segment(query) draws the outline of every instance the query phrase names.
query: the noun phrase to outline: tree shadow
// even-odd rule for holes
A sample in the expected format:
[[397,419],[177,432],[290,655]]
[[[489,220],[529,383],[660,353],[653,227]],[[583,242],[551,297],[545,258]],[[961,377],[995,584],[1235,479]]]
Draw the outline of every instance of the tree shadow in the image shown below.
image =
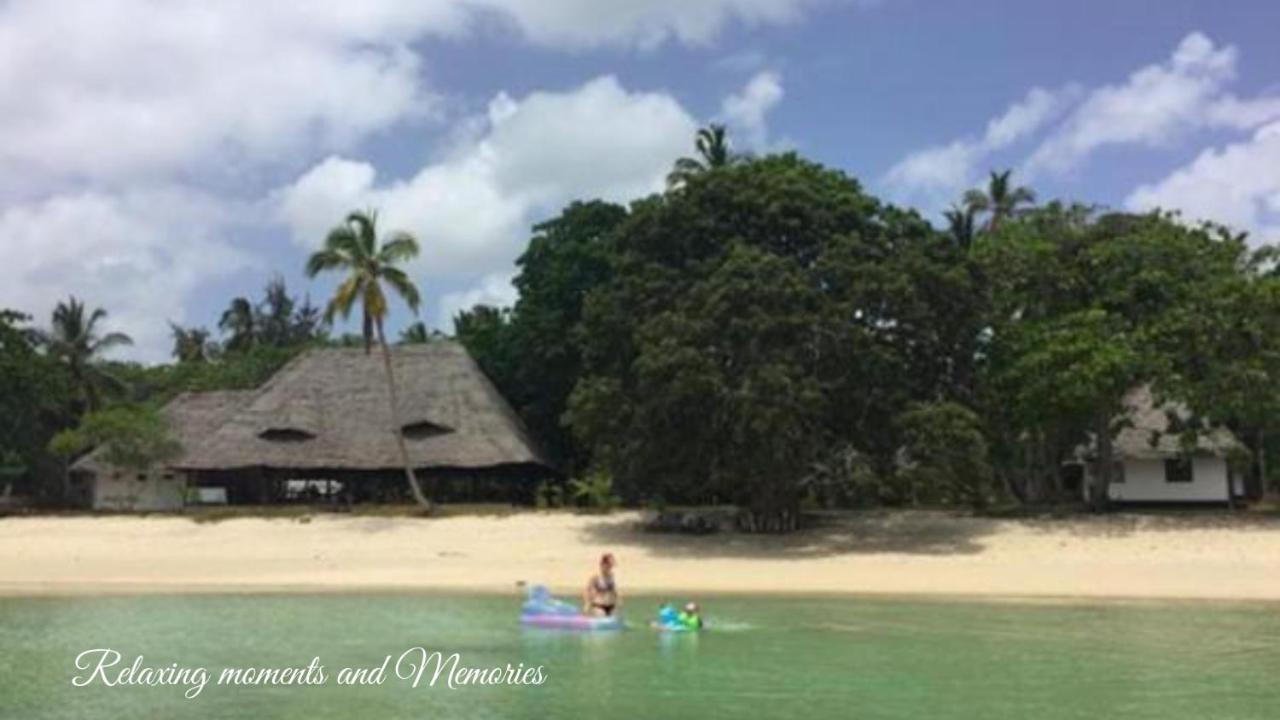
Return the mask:
[[605,520],[590,525],[583,530],[584,541],[597,545],[638,548],[660,557],[691,558],[795,559],[857,554],[964,555],[982,552],[981,538],[993,533],[1001,521],[972,515],[962,511],[869,510],[816,513],[806,516],[807,527],[791,534],[749,534],[738,532],[722,532],[706,535],[647,532],[641,521],[624,522]]
[[1085,513],[1063,517],[1047,518],[1037,524],[1040,528],[1065,532],[1071,535],[1091,537],[1125,537],[1140,533],[1172,533],[1219,530],[1280,531],[1280,513],[1273,510],[1234,510],[1223,508],[1199,508],[1156,506],[1130,507],[1099,514]]

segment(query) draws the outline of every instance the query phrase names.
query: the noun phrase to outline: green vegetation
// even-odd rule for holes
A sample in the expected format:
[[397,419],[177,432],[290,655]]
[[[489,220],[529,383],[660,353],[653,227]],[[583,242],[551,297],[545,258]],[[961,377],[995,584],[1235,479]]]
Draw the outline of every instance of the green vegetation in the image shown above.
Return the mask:
[[606,511],[616,508],[622,500],[613,492],[613,479],[603,472],[597,471],[583,478],[577,478],[569,480],[569,488],[572,498],[580,505],[586,508],[597,511]]
[[515,280],[521,296],[510,311],[478,306],[455,318],[456,333],[557,458],[576,475],[605,470],[626,503],[734,503],[744,508],[743,527],[768,531],[794,528],[801,507],[928,503],[1052,502],[1063,498],[1060,467],[1078,445],[1096,437],[1101,469],[1090,495],[1100,507],[1107,495],[1112,448],[1125,392],[1149,383],[1158,400],[1183,400],[1193,414],[1180,428],[1187,437],[1224,422],[1250,446],[1249,475],[1276,485],[1276,426],[1280,413],[1280,280],[1273,249],[1251,250],[1244,238],[1215,225],[1191,225],[1168,213],[1111,213],[1055,200],[1037,208],[1033,191],[1016,185],[1010,171],[997,172],[945,214],[946,228],[935,228],[914,210],[894,207],[866,194],[854,179],[790,154],[753,159],[731,154],[722,128],[710,127],[697,135],[698,158],[680,159],[665,194],[637,200],[626,208],[601,202],[578,202],[536,228]]
[[[676,161],[666,191],[624,205],[580,200],[534,228],[514,281],[520,296],[511,309],[477,306],[456,315],[454,331],[571,482],[546,484],[536,495],[541,505],[736,505],[746,530],[783,532],[797,526],[803,508],[927,504],[1043,506],[1065,499],[1061,465],[1081,444],[1095,440],[1100,460],[1090,495],[1100,507],[1106,497],[1123,398],[1135,385],[1150,385],[1158,401],[1179,400],[1192,412],[1176,426],[1187,443],[1216,423],[1227,424],[1248,447],[1242,467],[1254,485],[1274,490],[1280,475],[1280,287],[1277,252],[1214,224],[1191,224],[1169,213],[1124,214],[1054,199],[1036,206],[1036,195],[1004,170],[958,200],[937,228],[916,210],[890,205],[868,194],[855,179],[790,153],[753,158],[733,152],[722,126],[699,131],[695,156]],[[150,367],[105,360],[102,352],[129,339],[100,331],[106,314],[73,299],[59,305],[46,332],[18,312],[0,312],[0,459],[20,492],[55,499],[61,479],[48,445],[57,433],[81,425],[53,445],[62,453],[79,449],[106,424],[120,437],[148,437],[151,412],[180,391],[255,387],[311,343],[380,348],[394,400],[395,385],[384,330],[391,291],[416,312],[419,290],[400,266],[419,253],[416,239],[398,232],[379,242],[374,213],[352,213],[308,261],[307,274],[340,271],[344,277],[323,313],[273,279],[259,301],[234,297],[218,321],[221,343],[201,328],[173,327],[175,363]],[[360,307],[361,334],[329,339],[328,323]],[[404,326],[399,343],[427,343],[433,331],[420,321]],[[418,502],[427,502],[406,459],[406,478]]]
[[181,451],[181,447],[173,437],[167,424],[157,411],[143,406],[119,405],[113,407],[88,413],[82,418],[78,427],[60,432],[51,439],[48,447],[52,453],[67,460],[95,448],[100,448],[104,463],[123,468],[142,471],[173,458]]
[[80,407],[83,411],[92,411],[101,407],[105,393],[123,388],[122,382],[99,362],[103,354],[111,348],[133,344],[126,334],[115,332],[99,336],[98,324],[106,319],[107,311],[99,307],[87,312],[85,305],[73,296],[64,302],[59,302],[53,311],[50,331],[41,335],[40,340],[48,355],[66,367],[78,395]]
[[388,429],[395,437],[413,499],[424,509],[430,510],[431,504],[422,491],[411,462],[402,431],[394,371],[384,329],[388,306],[384,285],[390,288],[416,313],[420,303],[418,288],[397,265],[412,259],[419,254],[419,244],[412,235],[398,230],[380,244],[376,224],[376,212],[351,212],[344,223],[333,228],[326,238],[324,247],[311,255],[306,264],[306,273],[310,278],[328,270],[347,273],[325,310],[325,321],[330,323],[336,314],[346,319],[358,302],[361,308],[364,346],[367,354],[375,337],[383,355],[393,427]]
[[177,363],[157,365],[115,361],[102,356],[110,347],[128,344],[128,337],[115,333],[100,335],[99,326],[107,316],[104,310],[89,310],[76,298],[59,304],[52,315],[49,330],[37,330],[30,317],[13,311],[0,311],[0,457],[5,459],[0,491],[11,484],[13,492],[47,505],[67,501],[66,464],[96,445],[117,437],[123,463],[147,464],[166,455],[155,412],[179,392],[254,388],[264,381],[309,344],[327,341],[318,313],[308,302],[298,304],[279,279],[271,281],[259,305],[238,297],[231,306],[249,319],[248,332],[233,333],[225,344],[214,343],[205,331],[172,325]]

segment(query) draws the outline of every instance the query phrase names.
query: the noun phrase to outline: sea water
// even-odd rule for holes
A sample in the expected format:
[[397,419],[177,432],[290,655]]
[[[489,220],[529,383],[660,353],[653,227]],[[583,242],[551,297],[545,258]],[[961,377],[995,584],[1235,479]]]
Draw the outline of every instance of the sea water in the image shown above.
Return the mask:
[[[0,599],[0,719],[201,717],[205,718],[695,718],[699,720],[758,718],[961,718],[1053,720],[1057,718],[1256,719],[1280,717],[1280,608],[1273,605],[1182,603],[1105,604],[932,601],[878,598],[701,597],[709,630],[700,634],[665,634],[646,629],[644,622],[663,598],[629,598],[625,613],[634,627],[622,632],[571,632],[520,628],[517,597],[390,594],[382,595],[233,595]],[[118,661],[91,677],[106,651],[118,654]],[[219,675],[230,669],[241,681],[218,684]],[[199,669],[207,674],[200,691],[191,694]]]

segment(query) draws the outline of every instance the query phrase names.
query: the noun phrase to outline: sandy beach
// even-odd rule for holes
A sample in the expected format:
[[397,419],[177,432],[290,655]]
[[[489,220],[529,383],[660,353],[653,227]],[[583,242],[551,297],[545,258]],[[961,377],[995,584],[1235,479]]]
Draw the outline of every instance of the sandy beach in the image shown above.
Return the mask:
[[602,550],[617,553],[622,587],[634,593],[822,593],[1062,598],[1280,600],[1280,520],[1273,516],[1177,515],[1119,515],[1065,519],[999,520],[924,511],[856,514],[824,527],[781,538],[727,534],[693,537],[640,532],[636,512],[603,516],[530,512],[501,517],[408,518],[319,515],[306,518],[242,519],[198,523],[183,517],[17,517],[0,520],[0,595],[42,595],[151,592],[273,592],[399,590],[513,592],[520,581],[541,582],[563,592],[575,592]]

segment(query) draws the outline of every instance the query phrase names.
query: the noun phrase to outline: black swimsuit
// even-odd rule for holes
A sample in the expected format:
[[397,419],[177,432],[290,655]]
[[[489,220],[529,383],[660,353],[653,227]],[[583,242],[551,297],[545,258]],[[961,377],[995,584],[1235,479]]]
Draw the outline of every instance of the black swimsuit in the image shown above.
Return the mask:
[[[611,578],[606,580],[602,579],[599,575],[592,578],[592,587],[598,593],[608,593],[616,595],[616,587],[614,582]],[[592,606],[601,610],[608,616],[611,616],[616,607],[616,603],[612,603],[604,604],[593,601]]]

